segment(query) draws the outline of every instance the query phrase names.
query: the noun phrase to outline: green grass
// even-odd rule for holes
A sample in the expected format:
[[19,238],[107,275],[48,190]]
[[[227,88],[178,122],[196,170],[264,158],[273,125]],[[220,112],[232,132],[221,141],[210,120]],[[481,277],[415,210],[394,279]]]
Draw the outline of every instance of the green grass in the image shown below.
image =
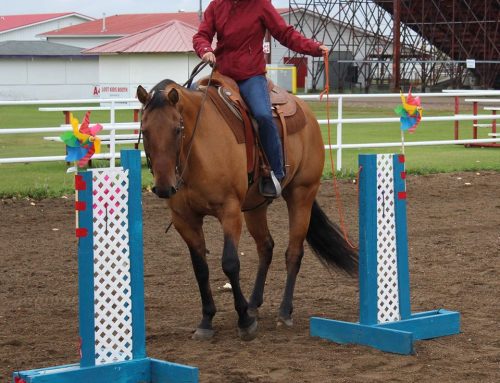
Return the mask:
[[[28,197],[37,199],[64,195],[74,194],[74,174],[66,172],[68,167],[65,162],[45,162],[43,163],[13,164],[0,164],[0,198],[23,197]],[[6,158],[15,157],[26,157],[64,155],[64,146],[60,143],[43,140],[44,136],[58,136],[60,133],[43,133],[39,134],[28,134],[0,135],[0,157]],[[64,115],[60,112],[38,112],[38,106],[0,106],[0,129],[7,128],[54,127],[64,124]],[[91,123],[98,122],[109,122],[109,111],[93,111],[91,115]],[[133,117],[132,111],[116,111],[116,122],[131,122]],[[148,170],[143,169],[143,182],[145,186],[151,184],[151,177]],[[93,160],[93,167],[109,166],[109,161],[99,160]],[[85,113],[77,111],[74,115],[81,121]],[[118,148],[134,147],[132,145],[122,145]],[[103,151],[107,150],[103,146]]]
[[[405,147],[407,172],[420,174],[463,171],[494,170],[500,171],[500,148],[466,148],[462,145],[441,145],[431,146]],[[385,123],[381,124],[343,124],[343,143],[401,142],[401,132],[398,123]],[[405,142],[440,140],[451,140],[454,136],[454,121],[432,122],[421,123],[414,134],[405,133]],[[362,149],[343,149],[341,175],[352,175],[356,173],[358,168],[358,154],[377,153],[401,153],[402,147],[392,147],[390,148]],[[343,118],[394,117],[393,107],[382,106],[375,107],[366,107],[344,106]],[[472,138],[471,121],[460,121],[460,139]],[[324,103],[315,102],[310,104],[318,119],[326,119],[326,112]],[[431,112],[424,110],[425,115],[439,116],[452,115],[454,110],[449,110],[432,108]],[[332,174],[331,169],[330,158],[327,152],[324,175],[328,177]],[[336,144],[337,125],[330,125],[331,144]],[[328,126],[322,126],[324,143],[328,145]],[[479,138],[488,138],[489,129],[480,129],[478,134]],[[337,118],[336,106],[332,106],[329,118]],[[336,152],[334,151],[332,160],[336,161]]]
[[[73,193],[73,175],[66,173],[67,167],[65,161],[27,164],[0,164],[0,198],[19,197],[44,198]],[[407,165],[407,172],[421,174],[443,172],[492,170],[500,171],[500,149],[484,148],[466,148],[456,145],[422,147],[406,147]],[[43,140],[43,136],[57,136],[57,132],[44,134],[8,135],[0,135],[0,157],[13,157],[63,155],[64,151],[62,144]],[[16,106],[14,107],[0,107],[0,129],[5,128],[38,127],[57,126],[65,122],[62,113],[52,112],[39,112],[36,106]],[[343,124],[343,143],[401,142],[399,124]],[[424,123],[420,125],[414,134],[405,134],[405,142],[453,139],[453,121]],[[387,103],[371,107],[353,105],[346,102],[344,106],[343,117],[395,117],[393,109],[396,105],[396,100],[393,106]],[[357,173],[357,154],[362,153],[384,153],[401,152],[399,147],[376,149],[344,149],[342,158],[343,170],[339,176],[352,176]],[[425,115],[452,115],[453,109],[433,106],[425,110]],[[325,103],[311,102],[311,107],[320,120],[326,118]],[[472,138],[471,121],[460,122],[460,138]],[[95,111],[91,116],[91,122],[109,122],[109,112]],[[117,122],[132,121],[132,111],[118,111],[116,118]],[[147,169],[143,169],[143,186],[150,185],[152,179]],[[324,177],[332,177],[328,152],[325,163]],[[336,140],[336,125],[332,125],[330,133],[333,145]],[[108,166],[109,161],[93,161],[93,167]],[[322,126],[324,142],[328,143],[328,126]],[[337,114],[336,106],[332,105],[330,118],[336,118]],[[487,138],[487,129],[480,129],[480,137]],[[84,112],[75,113],[77,118],[82,119]],[[336,151],[332,157],[336,160]]]
[[[0,165],[0,175],[1,179],[0,188],[0,198],[21,198],[26,197],[38,199],[74,194],[74,173],[67,173],[67,167],[65,162],[48,162],[44,163],[16,164],[4,164]],[[148,170],[144,167],[142,172],[143,186],[146,187],[152,183],[152,177]],[[93,160],[93,167],[105,167],[109,166],[109,161],[99,160],[100,161]]]

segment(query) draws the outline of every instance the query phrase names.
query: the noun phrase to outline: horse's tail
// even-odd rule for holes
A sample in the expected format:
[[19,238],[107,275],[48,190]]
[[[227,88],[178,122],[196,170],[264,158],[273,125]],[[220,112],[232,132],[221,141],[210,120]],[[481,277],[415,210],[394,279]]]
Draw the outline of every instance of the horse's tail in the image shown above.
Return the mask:
[[330,220],[323,211],[315,199],[311,211],[311,217],[306,239],[315,254],[322,263],[328,267],[338,267],[353,276],[358,273],[358,252],[347,241],[337,225]]

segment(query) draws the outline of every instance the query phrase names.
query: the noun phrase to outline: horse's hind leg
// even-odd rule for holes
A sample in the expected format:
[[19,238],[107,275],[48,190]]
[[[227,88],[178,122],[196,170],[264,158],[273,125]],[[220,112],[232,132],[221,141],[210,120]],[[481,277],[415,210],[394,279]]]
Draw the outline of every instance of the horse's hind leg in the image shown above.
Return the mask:
[[310,187],[303,187],[289,188],[284,195],[287,204],[289,216],[289,243],[286,252],[286,260],[287,276],[285,289],[279,311],[279,322],[289,326],[293,325],[292,317],[293,307],[293,297],[297,276],[299,272],[304,252],[304,241],[306,237],[310,220],[311,207],[317,191],[318,186],[312,186]]
[[242,292],[240,284],[240,262],[237,250],[242,229],[242,219],[239,204],[231,207],[229,203],[219,218],[223,228],[224,238],[224,245],[222,257],[222,267],[224,272],[230,281],[234,298],[235,308],[239,317],[238,321],[239,335],[242,340],[250,340],[254,339],[257,333],[257,319],[248,315],[248,303]]
[[193,339],[199,340],[212,338],[214,333],[212,325],[212,320],[216,312],[216,309],[211,290],[209,280],[209,270],[206,258],[206,248],[204,236],[202,229],[202,217],[182,218],[174,213],[171,213],[175,227],[182,237],[188,246],[194,271],[199,288],[202,302],[202,319],[193,335]]
[[269,231],[267,223],[267,211],[268,205],[266,204],[256,209],[245,212],[245,219],[247,228],[251,235],[255,240],[259,258],[258,268],[253,291],[249,303],[249,311],[250,315],[257,316],[258,308],[262,305],[263,301],[265,283],[270,265],[272,261],[274,242]]

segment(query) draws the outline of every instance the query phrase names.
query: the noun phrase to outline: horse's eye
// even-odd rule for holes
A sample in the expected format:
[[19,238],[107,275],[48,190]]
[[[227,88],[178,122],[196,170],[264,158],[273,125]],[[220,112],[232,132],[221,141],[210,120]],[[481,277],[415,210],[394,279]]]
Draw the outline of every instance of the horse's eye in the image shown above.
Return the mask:
[[178,135],[182,133],[183,129],[183,127],[181,126],[177,126],[179,127],[176,127],[175,131],[176,135]]

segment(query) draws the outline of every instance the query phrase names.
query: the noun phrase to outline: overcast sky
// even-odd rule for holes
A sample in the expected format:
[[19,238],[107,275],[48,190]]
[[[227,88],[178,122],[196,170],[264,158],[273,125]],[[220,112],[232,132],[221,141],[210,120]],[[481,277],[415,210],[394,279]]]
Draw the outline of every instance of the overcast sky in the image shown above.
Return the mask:
[[[92,0],[0,0],[0,15],[32,14],[40,13],[76,12],[97,18],[101,18],[103,13],[110,15],[129,13],[147,13],[170,12],[176,12],[180,10],[191,11],[198,11],[200,2],[199,0],[104,0],[100,1]],[[289,0],[271,0],[276,7],[288,7]],[[202,0],[204,10],[211,0]]]

